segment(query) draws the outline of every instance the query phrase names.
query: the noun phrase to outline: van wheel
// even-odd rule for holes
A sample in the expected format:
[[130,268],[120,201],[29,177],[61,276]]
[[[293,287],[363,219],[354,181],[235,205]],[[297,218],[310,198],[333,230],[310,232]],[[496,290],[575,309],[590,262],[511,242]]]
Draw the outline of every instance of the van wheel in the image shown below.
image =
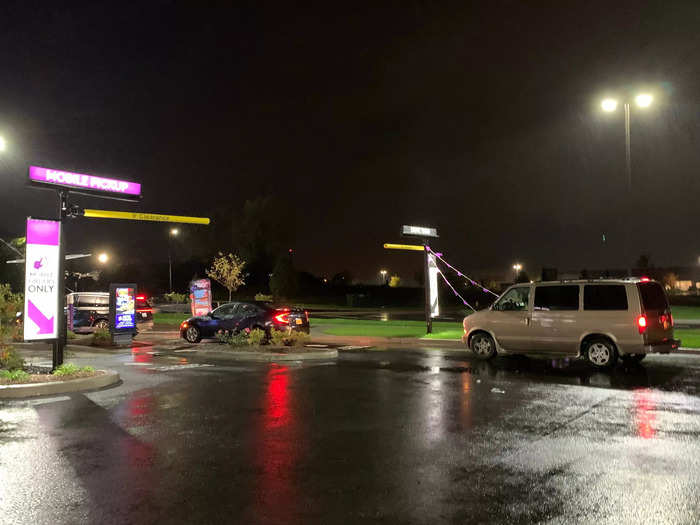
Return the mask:
[[646,354],[627,354],[622,356],[623,363],[628,364],[633,364],[640,363],[646,356]]
[[477,358],[483,360],[488,360],[496,355],[496,349],[494,340],[487,334],[483,333],[477,333],[470,339],[470,348]]
[[617,351],[614,345],[610,340],[601,337],[588,340],[585,352],[587,359],[593,366],[600,368],[610,368],[616,364],[618,356]]
[[102,319],[97,321],[93,326],[97,329],[108,329],[109,327],[109,321],[104,319]]

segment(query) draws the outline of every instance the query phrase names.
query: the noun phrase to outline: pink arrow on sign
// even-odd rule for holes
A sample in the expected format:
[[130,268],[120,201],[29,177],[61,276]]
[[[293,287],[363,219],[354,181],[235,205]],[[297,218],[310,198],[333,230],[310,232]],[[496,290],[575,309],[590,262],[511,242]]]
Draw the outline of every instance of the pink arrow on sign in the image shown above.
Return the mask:
[[28,303],[27,313],[29,317],[39,328],[38,334],[51,334],[53,331],[53,327],[54,317],[48,318],[35,306],[31,300],[29,300]]

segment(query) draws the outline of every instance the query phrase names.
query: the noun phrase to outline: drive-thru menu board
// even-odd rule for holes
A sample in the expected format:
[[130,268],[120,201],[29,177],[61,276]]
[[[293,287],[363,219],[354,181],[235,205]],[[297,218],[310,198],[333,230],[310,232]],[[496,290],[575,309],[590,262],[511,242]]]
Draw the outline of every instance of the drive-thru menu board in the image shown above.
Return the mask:
[[60,285],[59,274],[61,225],[59,221],[45,220],[28,218],[26,232],[24,326],[24,340],[33,340],[57,339],[59,335],[58,321],[59,317],[59,301]]
[[136,284],[110,284],[110,328],[113,333],[127,333],[136,331],[135,312]]

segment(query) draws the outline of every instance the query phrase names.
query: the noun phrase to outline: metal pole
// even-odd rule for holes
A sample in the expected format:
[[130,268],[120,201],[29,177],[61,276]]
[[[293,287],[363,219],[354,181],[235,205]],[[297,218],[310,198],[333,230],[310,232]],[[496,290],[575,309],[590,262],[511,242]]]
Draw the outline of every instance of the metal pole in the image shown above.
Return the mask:
[[[630,106],[628,102],[624,102],[625,122],[625,154],[628,198],[627,199],[629,212],[633,210],[632,201],[632,178],[631,155],[630,113]],[[628,276],[632,276],[631,263],[632,254],[631,223],[630,214],[628,213],[623,223],[627,223],[626,247],[625,254],[626,258],[627,272]]]
[[169,275],[169,291],[171,294],[173,290],[172,287],[172,272],[171,253],[171,249],[170,245],[171,241],[171,235],[169,232],[168,237],[168,253]]
[[64,228],[63,220],[67,214],[67,191],[59,191],[59,251],[58,274],[58,285],[59,291],[58,295],[57,322],[57,339],[53,342],[52,363],[53,370],[63,364],[64,356],[64,349],[66,341],[67,331],[66,333],[65,302],[65,251]]
[[428,260],[429,252],[427,248],[428,243],[425,239],[423,243],[424,247],[424,284],[425,306],[426,332],[428,334],[432,333],[432,319],[430,313],[430,292],[429,273]]

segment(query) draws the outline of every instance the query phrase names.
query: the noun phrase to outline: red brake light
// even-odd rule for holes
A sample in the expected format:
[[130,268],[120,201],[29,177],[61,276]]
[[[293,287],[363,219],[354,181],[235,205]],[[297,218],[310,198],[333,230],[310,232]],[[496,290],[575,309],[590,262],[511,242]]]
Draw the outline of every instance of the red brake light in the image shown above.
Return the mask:
[[304,313],[305,314],[307,323],[309,322],[309,316],[308,311],[305,310]]
[[650,278],[645,276],[640,278],[641,282],[649,282],[650,280]]
[[146,298],[146,296],[144,295],[137,295],[136,298],[136,300],[145,300]]
[[289,324],[289,313],[281,313],[274,316],[274,321],[280,324]]
[[641,334],[645,333],[645,332],[647,328],[647,320],[645,315],[642,315],[638,317],[637,322],[639,333]]

